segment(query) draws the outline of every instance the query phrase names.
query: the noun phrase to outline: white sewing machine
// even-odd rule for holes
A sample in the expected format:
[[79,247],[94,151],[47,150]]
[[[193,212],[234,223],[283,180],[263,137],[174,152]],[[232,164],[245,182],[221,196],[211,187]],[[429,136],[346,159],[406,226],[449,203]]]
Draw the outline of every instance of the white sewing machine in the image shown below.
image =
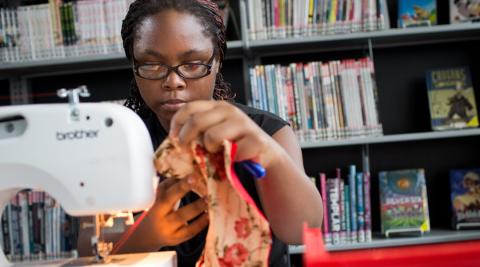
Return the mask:
[[[154,203],[157,180],[153,165],[153,150],[148,132],[140,118],[130,110],[117,104],[78,104],[79,95],[87,93],[86,88],[59,91],[60,96],[69,96],[70,104],[27,105],[0,107],[0,210],[2,211],[16,193],[25,188],[40,189],[54,197],[70,215],[76,216],[93,215],[104,213],[112,214],[125,211],[140,211],[150,207]],[[95,266],[176,266],[176,256],[174,252],[151,253],[111,256],[110,263],[93,262]],[[72,263],[73,259],[64,261],[46,262],[42,265],[38,262],[29,264],[37,266],[65,266],[92,265],[92,260],[84,260],[82,264]],[[13,266],[7,259],[0,249],[0,266]]]

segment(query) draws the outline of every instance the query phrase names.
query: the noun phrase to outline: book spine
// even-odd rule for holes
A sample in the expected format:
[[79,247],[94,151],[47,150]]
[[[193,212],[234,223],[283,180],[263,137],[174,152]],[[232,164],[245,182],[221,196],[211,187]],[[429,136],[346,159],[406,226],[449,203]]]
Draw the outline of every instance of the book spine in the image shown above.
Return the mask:
[[24,260],[29,260],[31,255],[30,250],[29,224],[28,213],[28,203],[27,192],[23,191],[18,193],[20,211],[19,215],[20,221],[21,238],[22,250],[22,256]]
[[291,63],[290,66],[292,76],[293,94],[295,106],[295,114],[294,116],[296,128],[297,132],[301,130],[302,129],[301,118],[301,113],[300,98],[298,84],[298,76],[296,72],[297,72],[297,64],[295,63]]
[[328,63],[321,63],[322,80],[322,84],[323,88],[322,89],[323,97],[324,101],[323,101],[325,113],[326,123],[325,127],[326,129],[326,140],[333,138],[333,132],[335,128],[334,119],[333,103],[333,99],[331,91],[331,82]]
[[45,225],[44,231],[45,241],[45,254],[47,259],[51,259],[53,255],[52,250],[52,236],[53,234],[51,228],[52,227],[51,212],[52,201],[51,197],[47,194],[45,194],[45,207],[44,211]]
[[5,255],[9,255],[11,252],[10,234],[9,222],[11,218],[10,217],[10,208],[6,207],[3,212],[3,214],[1,218],[1,226],[2,234],[0,235],[2,239],[1,245],[4,253]]
[[332,243],[331,236],[331,232],[329,222],[329,217],[330,219],[327,204],[329,202],[328,195],[327,181],[326,174],[324,173],[320,173],[321,192],[323,209],[323,226],[324,240],[325,244],[330,244]]
[[341,223],[340,218],[339,187],[339,183],[337,183],[338,179],[334,178],[335,179],[327,179],[328,191],[329,209],[328,214],[329,212],[329,224],[331,228],[332,238],[332,245],[340,244],[340,239]]
[[357,212],[358,228],[357,226],[358,232],[358,242],[362,243],[365,242],[365,228],[364,213],[364,209],[363,178],[363,174],[359,172],[359,173],[356,174],[357,198]]
[[372,240],[372,232],[371,211],[371,203],[370,184],[370,173],[368,172],[364,172],[363,176],[364,198],[364,207],[365,213],[364,211],[365,231],[365,241],[367,242],[371,242]]
[[288,113],[289,121],[295,131],[298,127],[296,119],[295,99],[294,97],[293,76],[292,71],[290,66],[284,68],[285,70],[286,81],[285,82],[285,88],[287,96],[288,104]]
[[351,239],[352,233],[351,235],[351,230],[350,201],[350,188],[348,184],[345,184],[344,187],[344,198],[345,202],[344,209],[345,224],[346,228],[345,235],[346,243],[350,243],[352,242]]
[[356,243],[358,239],[357,236],[358,231],[357,230],[357,209],[356,178],[356,166],[354,165],[350,165],[349,168],[349,175],[348,175],[350,191],[350,213],[351,220],[350,218],[351,226],[351,240]]
[[315,68],[314,66],[315,74],[315,92],[317,116],[318,121],[317,134],[316,139],[325,139],[326,137],[325,133],[326,127],[326,116],[325,105],[323,95],[322,72],[321,68],[322,62],[315,62]]
[[32,191],[27,191],[26,194],[28,206],[28,222],[29,242],[29,250],[31,254],[31,259],[33,260],[37,256],[34,249],[35,245],[34,244],[34,234],[35,228],[33,214],[33,196]]
[[9,225],[10,229],[11,237],[11,245],[12,251],[10,259],[13,261],[21,259],[23,253],[22,240],[21,231],[20,212],[21,212],[19,204],[18,193],[12,200],[10,205],[11,209],[10,213],[11,217],[11,224]]
[[38,192],[37,194],[39,206],[38,211],[38,215],[40,226],[40,243],[42,258],[46,258],[45,243],[45,226],[46,228],[45,221],[45,193],[43,192]]
[[425,171],[424,169],[418,169],[417,172],[418,178],[421,182],[421,194],[423,209],[423,220],[422,229],[425,233],[430,231],[430,223],[429,212],[428,201],[426,184]]
[[345,185],[343,180],[341,177],[337,177],[339,185],[339,189],[340,215],[341,230],[340,233],[340,244],[346,244],[347,237],[346,214],[346,210],[345,189]]

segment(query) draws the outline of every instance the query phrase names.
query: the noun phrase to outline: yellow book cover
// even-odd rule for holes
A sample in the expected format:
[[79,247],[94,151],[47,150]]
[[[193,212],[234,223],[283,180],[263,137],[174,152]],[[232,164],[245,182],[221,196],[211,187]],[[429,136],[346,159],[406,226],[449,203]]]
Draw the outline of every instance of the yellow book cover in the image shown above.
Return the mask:
[[436,69],[428,70],[426,74],[426,78],[432,129],[435,130],[443,130],[467,128],[478,127],[478,116],[477,109],[470,71],[468,67],[464,66],[462,67],[457,67]]

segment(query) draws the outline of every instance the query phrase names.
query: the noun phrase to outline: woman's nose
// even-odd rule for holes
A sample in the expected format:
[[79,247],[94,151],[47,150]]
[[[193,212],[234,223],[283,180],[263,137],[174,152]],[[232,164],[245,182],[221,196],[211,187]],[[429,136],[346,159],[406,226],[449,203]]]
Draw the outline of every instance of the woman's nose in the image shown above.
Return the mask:
[[186,87],[186,83],[185,80],[174,71],[170,71],[170,73],[164,78],[163,87],[164,88],[170,90],[176,90],[183,89]]

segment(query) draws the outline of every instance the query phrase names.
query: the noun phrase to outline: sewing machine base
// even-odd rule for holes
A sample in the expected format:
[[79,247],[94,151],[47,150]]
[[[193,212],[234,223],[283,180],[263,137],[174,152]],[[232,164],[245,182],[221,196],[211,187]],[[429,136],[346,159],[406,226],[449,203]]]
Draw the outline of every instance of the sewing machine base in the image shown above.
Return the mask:
[[126,254],[114,255],[110,256],[111,259],[109,263],[95,263],[93,257],[85,257],[74,259],[57,260],[40,262],[37,261],[33,262],[23,262],[12,265],[15,267],[25,267],[29,266],[48,267],[82,266],[113,267],[137,266],[154,267],[177,267],[177,260],[176,253],[172,251],[166,252],[144,253]]

